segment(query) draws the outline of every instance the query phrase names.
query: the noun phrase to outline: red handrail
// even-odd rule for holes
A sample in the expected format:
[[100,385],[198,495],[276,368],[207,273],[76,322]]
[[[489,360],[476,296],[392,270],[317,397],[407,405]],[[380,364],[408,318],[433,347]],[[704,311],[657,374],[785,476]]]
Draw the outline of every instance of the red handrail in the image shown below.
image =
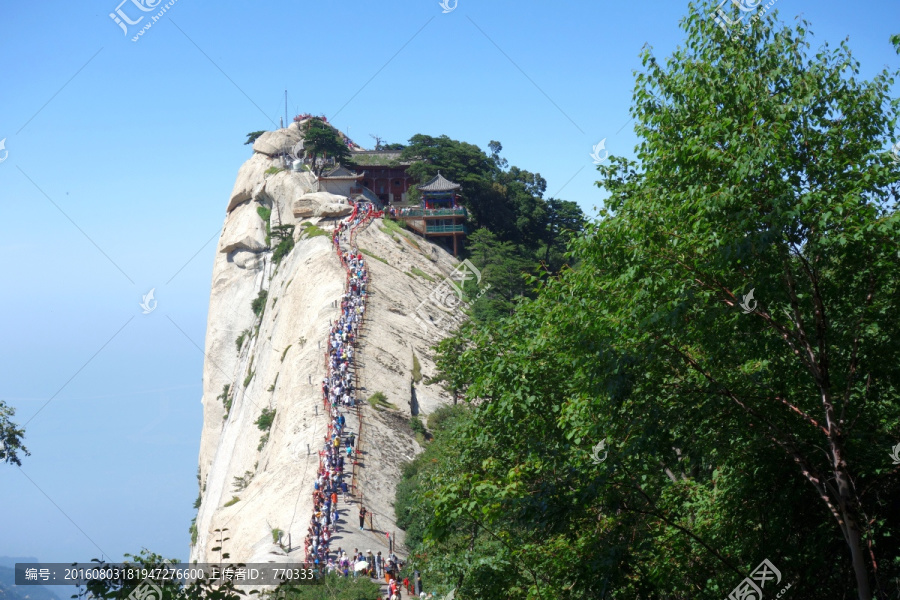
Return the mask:
[[[364,216],[359,217],[359,203],[354,203],[352,212],[348,218],[340,223],[335,229],[332,235],[332,243],[335,247],[339,260],[346,272],[345,283],[345,293],[350,290],[351,270],[344,257],[340,242],[340,235],[347,225],[359,219],[357,223],[350,226],[348,243],[351,253],[359,254],[355,247],[355,238],[359,229],[367,225],[373,218],[383,216],[382,212],[375,212],[372,206],[366,204]],[[360,502],[362,502],[362,492],[357,489],[358,468],[361,442],[363,438],[363,421],[359,403],[355,403],[356,411],[359,425],[357,435],[356,450],[351,473],[351,484],[355,492],[359,492]],[[363,302],[363,308],[355,331],[349,333],[348,340],[351,348],[355,347],[364,323],[367,306]],[[330,367],[330,353],[331,337],[336,331],[337,319],[330,329],[324,355],[326,377]],[[311,553],[313,527],[309,528],[305,543],[305,552],[307,563],[315,558]],[[323,449],[319,454],[317,477],[324,471],[324,458],[327,453]],[[321,385],[324,409],[328,412],[329,398],[325,391],[325,382]],[[359,375],[359,361],[353,371],[356,382],[355,391],[358,391]],[[326,443],[331,443],[330,438],[333,431],[333,426],[330,422],[327,427]],[[319,491],[315,490],[312,495],[314,506]],[[366,261],[359,256],[358,259],[365,268]],[[368,269],[364,269],[366,273],[368,279]]]

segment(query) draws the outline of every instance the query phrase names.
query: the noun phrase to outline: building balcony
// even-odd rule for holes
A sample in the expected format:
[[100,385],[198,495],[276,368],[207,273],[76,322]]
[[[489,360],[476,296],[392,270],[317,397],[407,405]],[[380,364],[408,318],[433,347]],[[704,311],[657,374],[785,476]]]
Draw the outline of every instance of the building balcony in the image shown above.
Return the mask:
[[447,225],[436,225],[426,224],[426,234],[439,233],[461,233],[466,234],[467,232],[465,225],[461,224]]
[[403,208],[400,212],[399,217],[446,217],[459,216],[466,217],[467,215],[466,208],[444,209]]

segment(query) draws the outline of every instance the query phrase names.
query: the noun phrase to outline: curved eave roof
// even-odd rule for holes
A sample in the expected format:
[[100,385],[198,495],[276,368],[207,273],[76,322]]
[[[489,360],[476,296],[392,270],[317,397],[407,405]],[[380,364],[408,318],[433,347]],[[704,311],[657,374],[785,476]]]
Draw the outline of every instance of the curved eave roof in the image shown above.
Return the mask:
[[427,182],[418,186],[418,189],[423,192],[446,192],[459,190],[461,186],[444,178],[439,172],[434,178]]

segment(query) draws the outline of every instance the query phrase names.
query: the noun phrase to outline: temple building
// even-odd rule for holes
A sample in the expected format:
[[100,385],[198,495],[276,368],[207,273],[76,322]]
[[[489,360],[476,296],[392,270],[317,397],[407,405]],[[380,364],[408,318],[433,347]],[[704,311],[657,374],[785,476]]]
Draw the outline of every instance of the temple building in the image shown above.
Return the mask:
[[361,181],[365,177],[360,173],[354,172],[339,164],[337,167],[325,172],[319,177],[319,190],[348,197],[355,197]]
[[374,150],[376,151],[351,151],[351,162],[354,168],[363,175],[361,183],[362,187],[370,189],[383,205],[397,205],[406,203],[409,190],[417,181],[406,172],[411,163],[400,161],[401,151]]
[[395,216],[405,221],[408,227],[426,238],[435,238],[452,244],[452,252],[456,257],[467,233],[464,223],[467,216],[467,210],[459,204],[459,191],[461,186],[444,178],[440,173],[426,183],[416,186],[422,196],[422,201],[419,207],[402,208],[394,212]]

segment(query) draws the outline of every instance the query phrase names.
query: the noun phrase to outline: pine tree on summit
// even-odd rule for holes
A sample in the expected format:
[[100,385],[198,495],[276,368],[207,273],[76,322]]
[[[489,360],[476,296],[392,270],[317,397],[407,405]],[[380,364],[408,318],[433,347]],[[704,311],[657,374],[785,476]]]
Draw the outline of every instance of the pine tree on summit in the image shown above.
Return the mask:
[[322,165],[317,165],[318,157],[335,159],[335,163],[348,162],[351,156],[346,143],[335,129],[319,118],[315,117],[308,120],[304,127],[304,139],[303,144],[308,156],[313,160],[311,166],[316,175],[320,176],[324,167],[324,160]]

